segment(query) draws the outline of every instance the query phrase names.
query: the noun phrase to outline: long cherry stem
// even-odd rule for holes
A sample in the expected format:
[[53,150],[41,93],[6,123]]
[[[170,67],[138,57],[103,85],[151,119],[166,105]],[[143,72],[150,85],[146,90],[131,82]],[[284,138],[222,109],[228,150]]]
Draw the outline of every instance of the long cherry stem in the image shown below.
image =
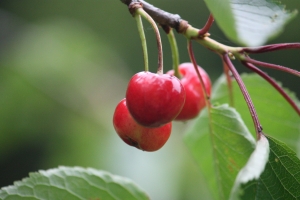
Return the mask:
[[242,63],[242,64],[259,75],[271,84],[286,100],[293,108],[298,114],[299,116],[300,114],[300,110],[298,106],[296,104],[290,97],[282,88],[281,86],[274,81],[271,77],[261,70],[252,64],[251,63],[243,62]]
[[148,58],[147,45],[146,38],[144,32],[142,20],[141,21],[141,16],[138,14],[137,14],[134,16],[137,22],[138,31],[139,33],[142,45],[143,52],[144,58],[144,67],[145,71],[149,71],[149,65]]
[[163,53],[161,39],[159,31],[157,26],[155,22],[150,15],[141,8],[137,8],[136,11],[139,14],[147,20],[151,25],[154,30],[156,38],[157,45],[158,49],[158,63],[157,74],[163,74]]
[[206,88],[204,82],[204,81],[199,71],[197,63],[193,52],[192,45],[192,41],[190,40],[188,40],[188,51],[190,58],[190,59],[194,66],[196,72],[201,84],[203,94],[205,98],[206,105],[208,108],[208,110],[211,106],[210,101],[210,97],[207,92],[205,88]]
[[171,49],[172,55],[173,64],[174,74],[177,78],[180,78],[179,67],[179,53],[177,44],[176,39],[174,34],[173,29],[170,28],[170,30],[167,34]]
[[246,102],[248,107],[251,114],[252,119],[255,127],[256,132],[257,140],[259,140],[262,134],[262,127],[258,118],[258,116],[251,98],[247,90],[245,85],[242,80],[239,74],[232,63],[228,55],[229,54],[223,54],[222,57],[223,60],[226,64],[232,73],[238,84]]
[[258,61],[249,57],[247,57],[243,60],[246,62],[263,67],[274,69],[282,71],[298,76],[300,76],[300,72],[296,70],[292,69],[279,65],[268,63],[260,61]]

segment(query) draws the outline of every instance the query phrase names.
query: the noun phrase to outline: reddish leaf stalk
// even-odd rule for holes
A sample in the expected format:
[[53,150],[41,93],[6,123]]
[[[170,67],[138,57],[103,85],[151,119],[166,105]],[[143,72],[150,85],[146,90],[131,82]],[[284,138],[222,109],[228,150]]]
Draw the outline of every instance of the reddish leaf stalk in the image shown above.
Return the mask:
[[244,61],[256,65],[263,67],[274,69],[282,71],[298,76],[300,76],[300,72],[296,70],[292,69],[279,65],[268,63],[260,61],[258,61],[249,57],[246,57]]
[[231,77],[230,72],[230,71],[226,63],[223,60],[224,74],[225,74],[228,87],[229,99],[229,105],[232,107],[234,107],[233,90]]
[[190,40],[188,40],[188,51],[191,61],[193,64],[196,72],[201,84],[203,94],[205,98],[206,105],[208,108],[208,110],[211,106],[210,101],[210,97],[207,92],[205,88],[206,88],[204,82],[204,81],[198,69],[198,66],[193,52],[192,45],[192,41]]
[[300,43],[283,43],[279,44],[275,44],[267,45],[259,47],[247,47],[243,48],[241,52],[252,53],[262,53],[274,51],[278,50],[291,49],[300,49]]
[[205,25],[202,29],[200,29],[198,33],[200,37],[202,37],[206,35],[207,33],[208,35],[208,32],[214,21],[214,18],[212,14],[210,14],[208,19]]
[[275,82],[271,77],[261,70],[252,64],[251,63],[243,62],[241,63],[243,64],[248,68],[259,75],[271,84],[286,100],[293,108],[298,114],[300,117],[300,110],[296,104],[282,88],[282,87]]
[[252,119],[255,127],[257,138],[257,140],[259,140],[262,134],[262,127],[258,118],[258,116],[251,98],[247,90],[245,85],[242,80],[239,74],[232,63],[227,53],[222,56],[223,61],[225,62],[229,69],[232,73],[238,84],[246,102],[248,107],[251,114]]

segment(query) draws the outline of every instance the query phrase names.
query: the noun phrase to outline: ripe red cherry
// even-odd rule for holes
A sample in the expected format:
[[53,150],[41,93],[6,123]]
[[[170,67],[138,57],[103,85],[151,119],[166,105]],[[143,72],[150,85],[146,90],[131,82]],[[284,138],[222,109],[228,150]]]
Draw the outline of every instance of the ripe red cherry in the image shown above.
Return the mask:
[[126,101],[128,109],[135,121],[144,126],[149,127],[158,127],[170,122],[178,115],[182,108],[185,100],[185,92],[183,87],[179,79],[174,76],[169,75],[165,74],[157,74],[149,72],[139,72],[132,77],[128,85],[126,96]]
[[[203,94],[201,84],[196,72],[192,63],[183,63],[179,65],[179,71],[182,76],[181,81],[181,82],[185,89],[186,94],[186,98],[185,103],[181,111],[177,117],[176,116],[176,120],[180,120],[184,121],[195,118],[199,113],[205,106],[205,98]],[[211,92],[211,82],[209,77],[205,70],[198,66],[199,71],[201,76],[203,79],[206,90],[208,94],[209,96]],[[174,75],[174,71],[172,70],[168,72],[167,73],[167,74]]]
[[156,128],[150,128],[139,125],[132,117],[129,112],[126,105],[126,101],[124,98],[117,106],[114,113],[113,120],[113,124],[115,129],[117,133],[123,141],[129,145],[145,151],[155,151],[161,148],[165,144],[169,137],[171,133],[172,126],[172,122],[166,124],[160,127]]

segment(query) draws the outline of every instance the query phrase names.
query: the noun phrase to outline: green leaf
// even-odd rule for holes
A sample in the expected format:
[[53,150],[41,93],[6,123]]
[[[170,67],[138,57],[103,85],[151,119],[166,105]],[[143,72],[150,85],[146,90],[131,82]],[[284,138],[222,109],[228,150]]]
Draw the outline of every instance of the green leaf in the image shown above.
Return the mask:
[[[295,151],[299,151],[300,127],[300,119],[298,115],[281,95],[266,81],[257,75],[253,74],[243,74],[242,78],[252,99],[262,125],[264,133],[277,138],[285,143]],[[241,116],[246,125],[249,129],[251,133],[255,133],[253,122],[246,103],[242,94],[241,93],[236,81],[233,81],[233,88],[234,106]],[[221,76],[217,82],[215,83],[212,95],[212,102],[222,104],[228,102],[228,92],[226,80],[224,76]],[[297,102],[298,102],[294,94],[287,90],[285,91]]]
[[24,199],[32,200],[37,199],[43,199],[48,200],[53,199],[72,199],[93,200],[106,199],[104,200],[113,199],[111,200],[120,199],[136,200],[145,199],[149,199],[146,193],[136,186],[132,181],[122,177],[110,174],[110,173],[89,168],[86,169],[78,167],[71,168],[69,167],[58,167],[60,168],[41,171],[29,174],[29,178],[26,178],[21,181],[15,182],[13,186],[4,187],[0,191],[0,199],[2,200],[15,199],[13,200]]
[[277,1],[269,0],[251,0],[253,1],[245,0],[205,0],[206,4],[216,20],[220,28],[222,29],[229,39],[240,44],[250,46],[256,46],[261,45],[267,41],[271,38],[279,34],[282,30],[285,24],[295,16],[297,12],[296,11],[292,12],[287,11],[284,6]]
[[292,150],[283,143],[267,135],[270,145],[270,152],[268,162],[264,171],[261,175],[260,178],[241,185],[241,190],[239,191],[240,197],[239,199],[300,199],[300,161]]
[[[198,119],[185,136],[185,141],[193,156],[199,165],[201,170],[206,178],[210,188],[213,194],[216,199],[228,199],[232,187],[235,179],[239,171],[246,163],[255,146],[255,142],[252,136],[243,122],[239,114],[232,108],[228,107],[228,105],[223,105],[221,106],[217,106],[211,109],[209,115],[207,111],[202,111]],[[208,124],[210,124],[210,128],[208,128]]]
[[[263,161],[267,159],[262,154],[260,158],[254,151],[252,156],[255,161],[248,160],[254,147],[254,142],[249,135],[255,134],[253,123],[248,108],[237,84],[233,80],[234,105],[239,113],[226,105],[218,106],[212,109],[210,116],[206,111],[202,111],[199,117],[195,121],[191,128],[185,136],[185,141],[197,162],[206,179],[210,189],[215,199],[228,199],[235,181],[236,176],[244,166],[248,170],[246,163],[251,166],[255,164],[257,157],[261,159],[260,162],[261,166],[256,165],[257,173],[251,175],[257,178],[263,169]],[[292,148],[296,150],[299,143],[299,128],[300,120],[298,115],[278,92],[264,80],[256,75],[248,75],[244,74],[242,77],[250,93],[263,126],[265,133],[275,136],[288,143]],[[214,105],[227,103],[229,99],[227,86],[225,77],[221,76],[215,83],[212,94],[212,101]],[[237,158],[239,164],[234,173],[231,173],[228,163],[229,159],[218,159],[226,153],[227,158],[233,156],[238,148],[241,155]],[[247,186],[249,199],[254,199],[250,194],[255,194],[251,185],[255,186],[255,181],[250,181],[250,177]],[[264,145],[260,146],[258,141],[256,149],[263,148],[265,153],[268,148]],[[239,133],[243,133],[246,137],[241,142]],[[238,189],[240,185],[235,182],[236,191],[241,191]],[[297,98],[290,92],[286,91],[295,99]],[[227,151],[226,147],[232,147]],[[230,174],[232,179],[228,178]],[[251,129],[250,133],[247,128]],[[211,129],[209,128],[210,123]]]

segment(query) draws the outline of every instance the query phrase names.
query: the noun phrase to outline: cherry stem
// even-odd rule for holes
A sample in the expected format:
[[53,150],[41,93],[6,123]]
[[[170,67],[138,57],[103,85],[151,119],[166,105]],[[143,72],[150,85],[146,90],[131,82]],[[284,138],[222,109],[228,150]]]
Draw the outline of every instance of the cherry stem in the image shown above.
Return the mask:
[[208,19],[205,25],[202,29],[200,29],[198,33],[200,37],[202,37],[206,34],[207,34],[214,21],[214,18],[212,14],[210,14]]
[[247,57],[243,60],[246,62],[263,67],[279,70],[292,74],[298,76],[300,76],[300,72],[296,70],[292,69],[279,65],[269,63],[258,61],[249,57]]
[[180,78],[179,67],[179,62],[180,64],[179,57],[179,53],[177,44],[176,39],[174,34],[173,29],[170,29],[168,33],[167,34],[171,49],[172,55],[173,64],[174,74],[177,78]]
[[199,71],[197,63],[193,52],[192,45],[192,41],[190,40],[188,40],[188,51],[190,59],[194,66],[196,72],[201,84],[203,94],[205,98],[206,106],[209,108],[207,109],[211,108],[210,99],[210,97],[207,92],[205,88],[206,88],[204,82],[204,81]]
[[241,63],[251,70],[259,75],[271,84],[286,100],[293,108],[298,114],[299,116],[300,114],[300,110],[298,106],[296,104],[287,93],[283,90],[281,86],[268,75],[264,72],[252,64],[251,63],[243,62]]
[[144,65],[145,71],[149,71],[149,65],[148,58],[147,45],[146,38],[144,33],[143,22],[142,24],[141,16],[138,14],[137,14],[134,16],[137,22],[138,31],[139,33],[142,45],[143,52],[144,58]]
[[158,63],[157,74],[163,74],[163,55],[161,39],[158,27],[157,27],[156,23],[148,13],[146,12],[141,8],[137,8],[136,11],[136,13],[140,14],[143,17],[149,22],[154,30],[156,38],[158,50]]
[[279,44],[275,44],[267,45],[259,47],[246,47],[242,49],[242,52],[253,53],[262,53],[274,51],[278,50],[291,49],[300,49],[300,43],[283,43]]
[[226,63],[223,61],[224,72],[225,74],[228,87],[229,99],[229,105],[232,107],[234,107],[233,90],[232,83],[231,74],[230,76],[230,71]]
[[262,134],[262,127],[258,118],[258,116],[251,98],[247,90],[245,85],[242,80],[239,74],[232,63],[227,53],[222,55],[222,58],[225,63],[228,67],[229,69],[232,73],[238,84],[246,102],[248,107],[251,114],[252,119],[255,127],[256,132],[257,140],[259,140]]

